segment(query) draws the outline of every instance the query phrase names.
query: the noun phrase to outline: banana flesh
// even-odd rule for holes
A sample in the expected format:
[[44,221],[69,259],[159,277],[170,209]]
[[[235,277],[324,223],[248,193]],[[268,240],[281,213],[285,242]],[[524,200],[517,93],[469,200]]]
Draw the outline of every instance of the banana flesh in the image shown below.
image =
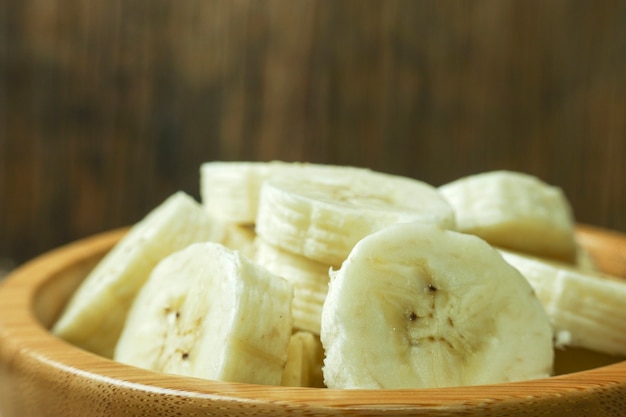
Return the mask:
[[277,161],[263,162],[237,162],[213,161],[202,164],[200,170],[200,189],[203,205],[214,217],[227,223],[246,224],[254,224],[256,220],[261,188],[264,182],[273,177],[289,177],[295,174],[303,176],[313,177],[319,174],[326,175],[330,173],[337,175],[350,175],[354,172],[365,171],[365,169],[356,167],[306,163]]
[[284,250],[266,242],[258,236],[255,242],[255,261],[273,273],[286,279],[294,286],[293,312],[295,329],[306,330],[316,335],[320,334],[322,308],[328,290],[330,266]]
[[414,221],[433,223],[449,228],[455,228],[455,217],[453,209],[434,187],[413,179],[370,171],[361,170],[350,173],[329,171],[303,176],[294,173],[288,177],[274,177],[264,182],[261,190],[256,223],[256,231],[264,240],[285,250],[328,265],[341,265],[354,245],[362,238],[391,224]]
[[136,294],[147,279],[153,267],[164,257],[194,242],[210,240],[219,241],[224,239],[224,229],[191,197],[183,192],[178,192],[167,199],[130,229],[123,239],[113,248],[86,278],[73,296],[59,319],[53,327],[52,332],[63,339],[92,352],[110,358],[125,321],[127,313]]
[[534,288],[548,315],[555,334],[555,343],[557,347],[576,347],[616,356],[626,356],[626,312],[623,307],[626,296],[626,281],[591,271],[574,268],[569,265],[502,250],[505,260],[518,269]]
[[554,354],[552,342],[552,331],[546,314],[528,282],[489,245],[478,237],[442,229],[434,224],[408,223],[390,226],[361,240],[339,270],[333,273],[327,298],[322,312],[321,337],[326,356],[323,369],[325,384],[331,388],[423,388],[488,384],[547,377],[551,374]]
[[493,245],[528,254],[575,263],[577,255],[577,249],[574,234],[574,221],[571,207],[562,190],[546,183],[531,175],[510,171],[492,171],[465,177],[439,187],[441,193],[455,209],[457,218],[457,230],[477,235]]
[[134,302],[115,352],[115,360],[132,365],[156,371],[216,380],[273,385],[280,385],[287,356],[287,351],[292,331],[291,303],[294,291],[288,282],[257,265],[238,253],[213,242],[195,243],[165,258],[156,267]]
[[473,385],[541,378],[552,374],[555,348],[586,349],[604,355],[626,356],[626,318],[621,311],[626,292],[622,281],[597,275],[593,258],[575,241],[572,211],[561,190],[526,174],[498,171],[470,176],[436,188],[416,180],[353,167],[274,161],[270,162],[212,162],[201,165],[201,205],[182,192],[175,194],[137,224],[86,279],[53,329],[54,334],[95,353],[146,369],[212,379],[285,386],[347,388],[416,388]]
[[202,164],[200,170],[200,190],[202,202],[207,211],[220,220],[228,223],[253,224],[256,218],[259,190],[262,182],[269,177],[277,164],[261,162],[233,162],[215,161]]

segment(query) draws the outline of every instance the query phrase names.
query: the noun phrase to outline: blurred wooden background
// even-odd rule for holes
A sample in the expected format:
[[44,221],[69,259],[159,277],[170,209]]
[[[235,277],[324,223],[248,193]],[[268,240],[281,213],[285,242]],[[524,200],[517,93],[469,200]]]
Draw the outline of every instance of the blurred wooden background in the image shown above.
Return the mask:
[[198,197],[198,168],[208,160],[295,160],[356,165],[414,177],[437,185],[476,172],[502,168],[526,171],[566,190],[579,221],[626,231],[626,1],[551,1],[253,0],[115,0],[100,2],[81,0],[0,0],[0,257],[20,263],[50,248],[95,233],[134,222],[179,188]]

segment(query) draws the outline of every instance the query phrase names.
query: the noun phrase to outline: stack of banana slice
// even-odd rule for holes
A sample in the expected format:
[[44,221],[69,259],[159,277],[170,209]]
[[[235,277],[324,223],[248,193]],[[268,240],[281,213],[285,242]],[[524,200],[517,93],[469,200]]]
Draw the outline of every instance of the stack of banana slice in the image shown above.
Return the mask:
[[[474,385],[547,377],[553,373],[554,347],[579,346],[616,355],[626,355],[626,342],[611,332],[624,332],[619,305],[626,297],[626,284],[616,279],[601,279],[589,272],[594,266],[575,243],[573,212],[561,191],[528,175],[501,170],[467,177],[438,188],[414,179],[353,167],[275,161],[271,162],[207,162],[200,167],[200,203],[179,191],[137,223],[84,281],[53,328],[55,334],[90,351],[131,365],[155,371],[219,380],[274,385],[343,388],[405,388]],[[612,319],[600,317],[608,312],[598,306],[611,299]],[[565,267],[577,279],[562,279]],[[584,303],[567,294],[586,294]],[[605,320],[593,333],[590,326]],[[585,269],[576,266],[584,258]]]
[[112,356],[128,312],[137,293],[148,279],[153,268],[165,257],[195,242],[208,241],[219,241],[224,239],[225,231],[221,224],[217,222],[190,196],[182,192],[177,192],[135,225],[130,231],[105,257],[90,274],[76,292],[66,307],[64,312],[52,329],[54,333],[76,345],[106,357]]

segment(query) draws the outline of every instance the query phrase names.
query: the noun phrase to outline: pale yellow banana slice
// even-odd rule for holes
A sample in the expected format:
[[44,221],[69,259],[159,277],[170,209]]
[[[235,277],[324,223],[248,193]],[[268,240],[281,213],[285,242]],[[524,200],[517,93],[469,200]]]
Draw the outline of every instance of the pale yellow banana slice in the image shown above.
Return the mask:
[[200,191],[203,205],[212,215],[221,220],[230,223],[253,224],[256,217],[260,188],[263,181],[269,177],[277,164],[265,162],[236,162],[214,161],[202,164],[200,170]]
[[306,330],[318,335],[320,334],[320,323],[323,304],[328,290],[330,266],[284,250],[274,245],[267,243],[264,239],[257,237],[255,244],[255,262],[263,266],[273,273],[286,279],[294,286],[293,314],[294,318],[294,327],[301,330]]
[[340,265],[353,247],[360,239],[391,224],[404,222],[419,221],[438,224],[448,228],[455,227],[454,211],[435,188],[418,180],[366,170],[349,172],[340,170],[330,170],[312,175],[303,176],[293,173],[289,177],[279,178],[275,176],[265,182],[262,186],[256,223],[257,234],[270,243],[286,250],[328,265]]
[[209,240],[221,241],[224,237],[224,230],[194,199],[183,192],[177,192],[154,209],[143,219],[132,227],[120,242],[109,252],[86,278],[75,293],[59,319],[52,328],[53,333],[66,340],[85,349],[107,357],[111,357],[132,301],[154,267],[162,258],[194,242]]
[[436,225],[410,223],[394,225],[366,237],[358,243],[340,269],[333,273],[322,315],[321,339],[326,355],[323,371],[326,385],[331,388],[423,388],[487,384],[547,377],[551,374],[554,354],[551,329],[547,316],[531,287],[521,274],[507,263],[497,251],[478,237],[442,229]]
[[571,206],[560,188],[550,185],[531,175],[509,171],[492,171],[462,178],[442,186],[438,189],[455,209],[457,218],[457,230],[477,235],[493,245],[539,256],[557,259],[573,263],[576,259],[576,247],[574,233],[574,221]]
[[244,224],[254,224],[257,216],[260,189],[264,181],[274,176],[283,177],[289,177],[294,173],[301,175],[314,177],[317,173],[330,171],[336,174],[340,173],[357,171],[363,169],[354,167],[295,162],[274,161],[264,162],[241,162],[213,161],[202,164],[200,170],[200,189],[203,205],[213,216],[226,222]]
[[505,260],[520,271],[533,287],[542,302],[554,329],[556,345],[586,348],[598,352],[614,355],[626,356],[626,311],[624,307],[626,300],[626,281],[621,279],[586,270],[576,269],[570,266],[508,251],[502,251]]
[[255,264],[237,252],[215,242],[195,243],[169,256],[159,263],[136,298],[115,351],[115,359],[120,362],[155,371],[215,380],[276,385],[280,385],[287,356],[287,350],[292,331],[291,303],[293,291],[289,283]]
[[288,350],[287,361],[282,376],[281,385],[285,386],[323,388],[324,386],[323,382],[322,367],[324,354],[322,346],[318,337],[307,331],[297,331],[291,337]]

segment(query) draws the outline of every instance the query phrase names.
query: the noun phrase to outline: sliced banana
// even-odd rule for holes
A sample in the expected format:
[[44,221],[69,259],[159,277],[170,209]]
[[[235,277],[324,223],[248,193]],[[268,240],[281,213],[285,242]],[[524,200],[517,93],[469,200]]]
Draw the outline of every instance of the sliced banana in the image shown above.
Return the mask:
[[294,327],[301,330],[306,330],[318,335],[320,334],[321,313],[328,289],[330,266],[286,251],[274,245],[268,243],[258,236],[255,242],[255,261],[273,273],[288,280],[294,287],[293,313],[294,319]]
[[58,336],[82,348],[106,357],[111,357],[132,301],[157,262],[169,254],[194,242],[209,240],[221,241],[224,237],[224,230],[194,199],[183,192],[177,192],[154,209],[143,219],[132,227],[124,237],[102,260],[86,278],[75,293],[59,319],[53,327],[52,332]]
[[323,371],[326,385],[330,388],[424,388],[487,384],[547,377],[551,374],[554,354],[551,328],[546,314],[528,282],[489,245],[478,237],[442,229],[435,225],[419,223],[393,225],[366,237],[356,245],[340,269],[332,274],[330,287],[322,313],[321,338],[326,355]]
[[319,172],[331,172],[336,175],[364,169],[353,167],[309,163],[277,161],[261,162],[243,162],[212,161],[201,164],[200,173],[200,190],[203,206],[215,217],[228,223],[249,224],[254,224],[256,220],[261,186],[268,179],[274,176],[283,177],[289,177],[295,173],[301,175],[314,177]]
[[571,206],[560,188],[548,184],[531,175],[509,171],[492,171],[462,178],[442,186],[438,189],[455,209],[457,218],[457,227],[459,231],[477,235],[493,245],[517,251],[574,263],[578,254],[574,234],[574,221]]
[[274,168],[275,164],[267,162],[236,162],[215,161],[202,164],[200,170],[200,191],[203,205],[214,217],[229,223],[253,224],[256,217],[259,195],[259,190],[262,182],[270,176]]
[[320,339],[313,334],[307,331],[297,331],[292,336],[289,344],[287,360],[282,376],[281,385],[286,386],[303,387],[324,388],[323,380],[322,367],[324,354]]
[[115,360],[149,370],[215,380],[273,385],[280,385],[287,356],[287,351],[292,331],[291,301],[294,291],[288,282],[260,267],[238,253],[215,242],[195,243],[169,256],[159,263],[136,298],[115,351]]
[[626,280],[575,268],[570,266],[508,251],[502,251],[505,260],[518,269],[534,288],[546,311],[553,327],[557,346],[564,347],[579,347],[606,354],[626,356],[626,312],[623,305],[626,301]]
[[293,173],[288,177],[272,177],[262,185],[255,230],[264,240],[285,250],[328,265],[340,266],[354,245],[362,238],[391,224],[404,222],[419,221],[438,224],[448,228],[455,227],[454,211],[434,187],[414,179],[366,170],[350,171],[318,171],[315,176]]

